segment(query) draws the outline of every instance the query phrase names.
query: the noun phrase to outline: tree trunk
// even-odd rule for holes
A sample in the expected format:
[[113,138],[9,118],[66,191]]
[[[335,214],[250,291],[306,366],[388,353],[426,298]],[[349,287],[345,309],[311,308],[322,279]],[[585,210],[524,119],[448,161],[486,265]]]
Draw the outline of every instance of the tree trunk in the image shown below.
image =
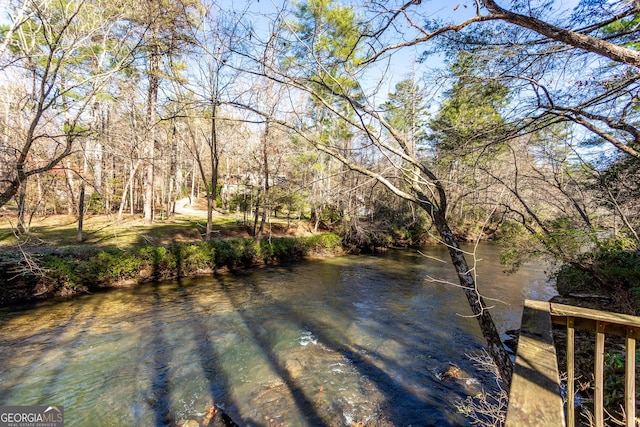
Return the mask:
[[195,193],[196,175],[196,161],[194,158],[191,174],[191,181],[190,202],[190,206],[193,206],[194,201],[195,197]]
[[[270,203],[269,196],[269,191],[270,187],[269,183],[270,175],[268,159],[269,153],[269,121],[267,120],[262,140],[263,150],[263,165],[264,179],[263,186],[262,209],[262,215],[259,228],[256,234],[254,228],[254,234],[258,240],[262,236],[267,218],[268,211]],[[256,220],[257,222],[258,210],[256,207]]]
[[89,170],[88,152],[85,152],[83,156],[83,175],[81,178],[79,194],[78,209],[78,217],[77,238],[77,242],[83,242],[83,225],[85,205],[85,200],[86,180]]
[[502,8],[493,0],[482,0],[483,5],[493,14],[500,16],[501,20],[526,28],[551,39],[589,52],[593,52],[617,62],[640,67],[640,52],[634,49],[623,46],[619,46],[606,40],[584,34],[580,32],[568,30],[564,28],[552,26],[548,23],[531,16],[518,14]]
[[439,234],[448,249],[450,257],[458,275],[460,283],[470,306],[488,346],[488,350],[496,364],[506,390],[510,388],[513,364],[502,342],[489,311],[486,307],[484,301],[477,288],[474,278],[458,243],[457,239],[449,227],[443,215],[424,206],[423,207],[432,217]]
[[175,215],[175,211],[178,199],[181,197],[184,180],[182,170],[182,160],[180,154],[177,137],[174,137],[171,156],[172,158],[171,162],[170,187],[169,201],[170,205],[170,216],[172,219]]
[[78,220],[77,235],[76,239],[78,243],[83,241],[83,225],[85,202],[85,184],[83,179],[80,185],[79,199],[78,206]]
[[145,168],[145,172],[143,200],[144,220],[148,224],[153,221],[154,195],[154,165],[156,145],[156,131],[155,122],[157,114],[156,109],[160,78],[160,60],[159,33],[158,24],[154,22],[152,29],[151,39],[149,43],[150,52],[148,56],[149,65],[148,66],[149,80],[148,84],[146,122],[146,139],[144,142]]
[[154,153],[154,149],[149,147],[154,146],[153,138],[150,132],[149,137],[150,141],[146,141],[147,146],[145,159],[146,163],[145,166],[144,181],[143,179],[144,184],[143,203],[144,219],[145,223],[150,224],[153,220],[153,202],[154,168],[153,160]]
[[133,190],[132,185],[135,175],[140,163],[138,160],[135,164],[132,163],[127,183],[123,187],[123,191],[117,217],[117,221],[121,220],[123,215],[123,211],[125,207],[127,199],[127,193],[129,193],[130,199],[131,208],[133,211]]
[[208,202],[207,228],[206,233],[207,240],[212,239],[213,230],[212,225],[213,211],[216,206],[217,189],[218,179],[219,160],[217,126],[217,100],[212,98],[211,103],[212,112],[211,125],[211,131],[209,149],[210,147],[211,175],[210,188],[207,192]]
[[17,230],[19,234],[25,234],[29,231],[25,221],[26,197],[26,184],[27,184],[26,180],[21,182],[19,187],[18,194],[18,209],[17,226]]
[[[255,207],[254,204],[254,198],[252,190],[250,201],[247,210],[249,215],[249,219],[253,218],[253,223],[252,227],[249,232],[251,236],[255,237],[257,236],[257,232],[261,194],[262,189],[259,186],[255,198]],[[247,219],[245,219],[245,223],[248,225]]]
[[67,215],[73,215],[76,204],[74,189],[75,186],[70,162],[67,159],[66,163],[65,174],[66,180],[69,196],[67,199]]
[[138,193],[139,187],[138,185],[134,185],[135,180],[133,178],[129,183],[129,201],[130,215],[133,216],[135,212],[135,208],[137,204],[138,206],[139,197]]

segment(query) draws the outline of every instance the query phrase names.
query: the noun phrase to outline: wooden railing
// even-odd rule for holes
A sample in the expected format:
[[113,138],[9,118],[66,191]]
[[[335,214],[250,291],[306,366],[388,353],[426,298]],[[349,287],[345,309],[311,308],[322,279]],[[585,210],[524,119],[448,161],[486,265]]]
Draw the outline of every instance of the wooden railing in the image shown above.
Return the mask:
[[[604,353],[605,334],[622,336],[626,338],[625,359],[625,387],[624,406],[626,427],[636,427],[636,342],[636,338],[640,333],[640,317],[588,309],[565,305],[538,301],[527,300],[524,307],[522,321],[506,419],[506,426],[574,426],[575,354],[575,328],[595,330],[594,403],[593,422],[596,427],[604,426]],[[567,326],[567,374],[566,425],[564,407],[560,391],[560,383],[555,348],[553,342],[551,327],[552,322]]]

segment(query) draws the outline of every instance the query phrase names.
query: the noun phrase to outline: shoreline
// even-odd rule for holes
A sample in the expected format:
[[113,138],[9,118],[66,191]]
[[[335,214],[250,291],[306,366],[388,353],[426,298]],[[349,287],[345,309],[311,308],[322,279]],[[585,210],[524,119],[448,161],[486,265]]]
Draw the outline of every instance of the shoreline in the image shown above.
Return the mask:
[[0,249],[0,308],[20,307],[50,300],[72,298],[80,294],[134,287],[143,284],[192,277],[239,272],[308,259],[346,254],[339,236],[333,233],[324,233],[310,236],[294,236],[276,237],[257,241],[250,238],[215,239],[208,241],[173,242],[168,245],[149,245],[132,247],[124,250],[116,249],[87,248],[83,251],[73,251],[63,247],[50,248],[46,251],[32,251],[28,252]]

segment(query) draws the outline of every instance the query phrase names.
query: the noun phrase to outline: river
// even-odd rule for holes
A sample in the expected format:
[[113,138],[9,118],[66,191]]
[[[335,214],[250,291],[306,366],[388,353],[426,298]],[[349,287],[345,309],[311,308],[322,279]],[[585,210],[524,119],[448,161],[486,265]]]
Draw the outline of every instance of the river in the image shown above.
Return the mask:
[[[483,340],[462,291],[455,287],[455,274],[443,247],[430,247],[422,251],[426,257],[413,250],[394,250],[382,255],[336,257],[250,271],[238,274],[223,274],[144,285],[26,307],[0,309],[0,405],[63,405],[66,426],[162,426],[201,416],[211,398],[241,426],[336,426],[387,421],[396,426],[456,426],[470,423],[456,410],[455,401],[496,386],[494,379],[476,368],[465,354],[483,349]],[[491,299],[493,316],[501,333],[518,327],[524,298],[548,300],[555,292],[542,267],[527,265],[511,276],[501,272],[498,247],[485,243],[480,246],[475,270],[481,292]],[[444,378],[443,373],[452,365],[462,368],[463,379]]]

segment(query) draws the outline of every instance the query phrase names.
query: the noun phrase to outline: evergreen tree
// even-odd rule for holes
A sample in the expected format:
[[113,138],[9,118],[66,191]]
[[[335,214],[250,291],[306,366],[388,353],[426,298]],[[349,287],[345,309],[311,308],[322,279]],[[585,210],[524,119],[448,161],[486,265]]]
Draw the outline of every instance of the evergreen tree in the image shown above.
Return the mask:
[[430,126],[433,132],[431,136],[441,157],[447,157],[451,153],[457,156],[468,154],[493,142],[500,139],[505,130],[506,123],[501,114],[500,109],[508,103],[508,88],[497,80],[481,78],[478,72],[480,68],[477,58],[472,53],[461,52],[450,68],[451,76],[454,81],[452,87],[446,94],[446,98],[435,118],[431,121]]
[[[282,64],[290,75],[300,75],[304,80],[304,84],[322,99],[315,96],[311,97],[309,116],[319,139],[325,144],[338,147],[344,155],[351,156],[354,152],[355,134],[353,129],[344,118],[353,117],[353,111],[349,100],[362,100],[362,91],[354,75],[356,67],[360,60],[361,49],[359,45],[361,29],[353,8],[332,0],[311,0],[298,5],[294,15],[294,19],[286,24],[289,38],[280,42],[283,49]],[[342,218],[346,212],[355,210],[354,204],[357,197],[350,189],[355,187],[354,178],[345,167],[332,161],[329,157],[323,157],[317,167],[317,188],[312,192],[318,195],[313,209],[317,225],[324,210],[333,217],[336,212]],[[339,190],[334,192],[328,186],[335,175],[339,177]],[[325,108],[324,102],[331,103],[331,108]]]
[[399,132],[403,134],[403,139],[408,148],[409,152],[415,155],[418,150],[425,147],[427,133],[428,115],[427,105],[424,99],[424,90],[420,88],[413,79],[404,79],[395,85],[395,91],[388,94],[388,101],[381,105],[385,112],[384,116],[385,120]]
[[435,154],[434,163],[439,175],[445,180],[450,200],[448,215],[455,210],[458,223],[465,223],[482,221],[487,209],[477,209],[478,206],[487,205],[479,192],[487,188],[488,184],[478,172],[478,167],[486,167],[497,159],[503,147],[501,143],[507,131],[506,121],[502,118],[501,109],[508,103],[508,89],[497,80],[486,80],[479,76],[480,68],[477,58],[472,53],[461,52],[450,68],[453,84],[435,117],[430,122],[431,133],[429,137],[433,142]]

